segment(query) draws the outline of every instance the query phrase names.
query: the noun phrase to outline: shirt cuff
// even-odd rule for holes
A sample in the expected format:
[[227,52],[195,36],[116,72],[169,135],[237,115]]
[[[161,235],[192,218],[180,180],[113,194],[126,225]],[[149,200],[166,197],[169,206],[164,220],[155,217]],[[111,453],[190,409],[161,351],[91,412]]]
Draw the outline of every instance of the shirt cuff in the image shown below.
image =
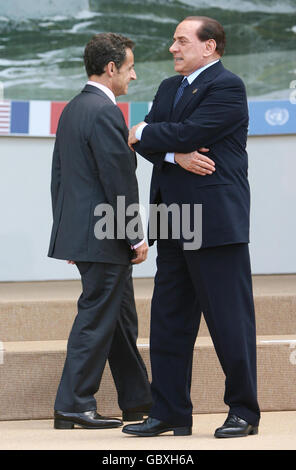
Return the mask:
[[145,241],[145,239],[142,240],[142,241],[135,245],[131,246],[131,249],[135,250],[136,249],[142,245]]
[[166,154],[164,160],[165,161],[170,163],[177,164],[175,161],[174,156],[176,154],[169,152],[167,153]]
[[140,141],[141,139],[143,130],[146,126],[147,125],[149,124],[145,123],[143,124],[137,128],[135,135],[138,140]]

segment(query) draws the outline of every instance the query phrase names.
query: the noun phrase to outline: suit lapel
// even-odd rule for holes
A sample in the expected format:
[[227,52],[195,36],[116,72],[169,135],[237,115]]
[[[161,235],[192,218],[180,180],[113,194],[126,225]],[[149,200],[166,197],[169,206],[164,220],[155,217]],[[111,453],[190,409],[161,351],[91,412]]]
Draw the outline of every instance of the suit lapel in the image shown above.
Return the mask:
[[201,99],[206,88],[208,82],[212,80],[225,69],[220,61],[218,62],[202,72],[192,83],[192,84],[185,89],[183,94],[180,100],[175,108],[172,112],[171,116],[174,121],[178,121],[183,113],[187,106],[192,103],[196,107]]
[[197,78],[191,85],[186,88],[185,89],[182,96],[172,113],[172,119],[178,121],[180,117],[183,113],[186,108],[189,104],[194,102],[195,106],[197,106],[197,104],[201,98],[203,94],[203,89],[206,87],[203,85],[198,85],[196,82]]
[[183,79],[183,76],[177,76],[175,80],[173,81],[171,85],[166,91],[166,104],[167,116],[167,120],[170,120],[172,115],[174,111],[173,106],[175,98],[176,93]]

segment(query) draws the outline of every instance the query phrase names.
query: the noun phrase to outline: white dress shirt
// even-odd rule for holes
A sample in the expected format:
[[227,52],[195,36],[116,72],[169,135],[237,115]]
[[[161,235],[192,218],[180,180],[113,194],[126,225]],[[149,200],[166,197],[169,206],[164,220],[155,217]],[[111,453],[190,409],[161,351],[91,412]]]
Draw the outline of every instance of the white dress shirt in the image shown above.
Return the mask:
[[[186,77],[184,75],[183,81],[186,78],[190,86],[194,80],[205,70],[216,63],[221,59],[218,59],[198,69]],[[176,164],[174,157],[175,154],[171,152],[167,152],[164,161],[171,163]],[[144,125],[139,126],[137,130],[135,135],[138,140],[141,140],[143,130],[147,124],[147,123],[142,124]]]

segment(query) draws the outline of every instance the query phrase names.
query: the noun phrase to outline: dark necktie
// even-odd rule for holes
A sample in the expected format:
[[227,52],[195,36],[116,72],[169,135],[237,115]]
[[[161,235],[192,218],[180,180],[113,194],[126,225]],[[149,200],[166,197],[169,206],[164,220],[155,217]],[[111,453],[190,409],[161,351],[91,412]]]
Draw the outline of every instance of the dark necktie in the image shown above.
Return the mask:
[[176,93],[174,103],[174,109],[175,107],[179,101],[182,95],[184,90],[189,84],[187,78],[184,78]]

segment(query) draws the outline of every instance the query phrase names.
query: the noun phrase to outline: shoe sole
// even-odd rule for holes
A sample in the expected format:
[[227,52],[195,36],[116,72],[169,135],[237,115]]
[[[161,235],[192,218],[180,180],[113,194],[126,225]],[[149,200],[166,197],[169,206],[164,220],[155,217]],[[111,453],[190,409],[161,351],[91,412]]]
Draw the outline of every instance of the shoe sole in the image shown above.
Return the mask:
[[253,428],[248,434],[235,435],[233,434],[223,433],[215,434],[214,437],[219,438],[233,438],[246,437],[250,435],[257,435],[258,433],[258,426],[257,428]]
[[141,437],[155,437],[161,434],[168,432],[173,431],[175,437],[176,436],[183,436],[192,435],[192,429],[188,427],[181,427],[179,428],[170,428],[162,430],[162,431],[150,433],[139,432],[127,431],[124,429],[121,431],[124,433]]
[[55,419],[54,422],[54,429],[74,429],[75,426],[81,427],[85,429],[106,429],[117,428],[122,426],[122,424],[115,425],[95,426],[90,426],[75,422],[74,421],[66,420]]

